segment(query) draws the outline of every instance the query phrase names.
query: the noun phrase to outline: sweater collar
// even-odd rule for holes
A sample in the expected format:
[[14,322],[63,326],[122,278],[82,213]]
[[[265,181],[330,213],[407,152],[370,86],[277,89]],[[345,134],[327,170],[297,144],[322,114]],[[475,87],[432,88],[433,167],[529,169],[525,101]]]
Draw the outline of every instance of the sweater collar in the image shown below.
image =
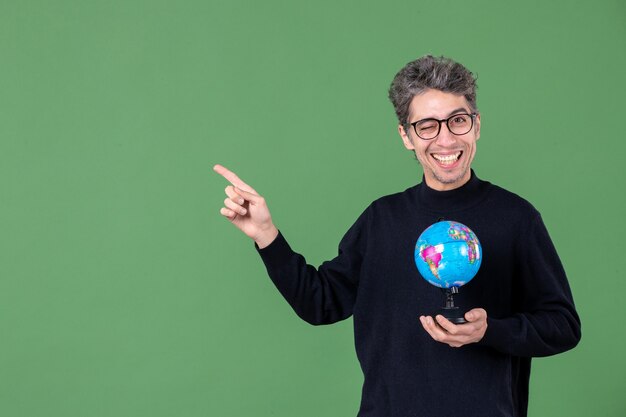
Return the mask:
[[446,191],[438,191],[431,188],[426,185],[425,177],[417,187],[417,198],[421,206],[440,212],[446,212],[466,209],[482,201],[489,189],[489,183],[481,180],[476,176],[475,172],[471,169],[471,177],[465,184],[458,188]]

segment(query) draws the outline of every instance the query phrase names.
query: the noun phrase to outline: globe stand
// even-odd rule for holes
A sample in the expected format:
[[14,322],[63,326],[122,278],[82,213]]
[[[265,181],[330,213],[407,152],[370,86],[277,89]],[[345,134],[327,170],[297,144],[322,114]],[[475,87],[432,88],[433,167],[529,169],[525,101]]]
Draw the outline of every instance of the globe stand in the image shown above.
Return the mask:
[[444,291],[446,298],[444,307],[440,309],[440,314],[444,317],[451,322],[455,324],[460,324],[467,323],[464,317],[464,313],[458,308],[460,307],[454,305],[454,294],[457,294],[459,292],[458,287],[450,287],[452,288],[441,289]]

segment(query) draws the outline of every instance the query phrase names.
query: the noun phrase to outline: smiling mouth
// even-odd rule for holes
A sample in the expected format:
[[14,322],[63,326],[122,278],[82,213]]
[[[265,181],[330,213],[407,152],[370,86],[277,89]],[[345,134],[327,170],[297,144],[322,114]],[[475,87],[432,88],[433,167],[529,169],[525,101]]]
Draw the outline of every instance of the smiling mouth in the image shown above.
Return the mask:
[[459,159],[463,153],[462,151],[458,151],[458,152],[450,154],[444,154],[432,153],[431,155],[440,165],[445,166],[450,166],[456,163]]

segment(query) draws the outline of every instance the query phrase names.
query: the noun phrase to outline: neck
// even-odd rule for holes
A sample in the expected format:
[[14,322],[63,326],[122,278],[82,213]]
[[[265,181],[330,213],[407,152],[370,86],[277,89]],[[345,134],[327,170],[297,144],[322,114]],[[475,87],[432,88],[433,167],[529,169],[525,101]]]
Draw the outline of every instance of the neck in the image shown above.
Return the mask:
[[430,186],[426,178],[424,178],[418,190],[417,197],[420,202],[422,207],[435,211],[438,213],[450,212],[467,208],[472,206],[483,199],[486,195],[489,189],[489,183],[479,180],[471,170],[470,172],[469,179],[461,184],[462,181],[458,181],[460,185],[443,190],[436,189]]

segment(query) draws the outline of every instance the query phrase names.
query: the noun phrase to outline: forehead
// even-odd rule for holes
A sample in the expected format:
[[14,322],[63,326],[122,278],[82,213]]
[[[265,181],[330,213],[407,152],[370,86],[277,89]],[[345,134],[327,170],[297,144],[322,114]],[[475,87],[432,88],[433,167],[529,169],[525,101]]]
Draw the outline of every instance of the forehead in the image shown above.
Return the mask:
[[452,93],[448,93],[437,90],[429,89],[420,94],[413,97],[409,107],[409,121],[416,121],[425,118],[435,118],[440,119],[449,117],[455,111],[462,109],[469,112],[471,108],[463,95],[456,95]]

